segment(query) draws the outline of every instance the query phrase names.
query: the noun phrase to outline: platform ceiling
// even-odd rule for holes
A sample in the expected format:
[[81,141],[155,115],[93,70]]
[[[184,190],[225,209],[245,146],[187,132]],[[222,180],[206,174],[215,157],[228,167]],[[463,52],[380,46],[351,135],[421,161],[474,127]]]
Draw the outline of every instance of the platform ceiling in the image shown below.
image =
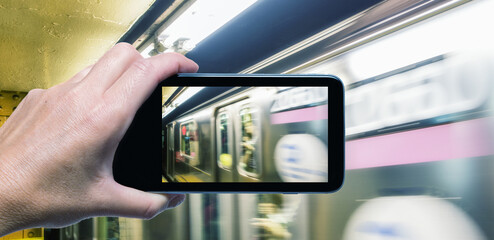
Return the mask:
[[28,91],[34,88],[48,88],[68,79],[84,67],[93,63],[107,50],[113,46],[149,8],[155,0],[31,0],[1,0],[0,5],[0,90],[17,91]]

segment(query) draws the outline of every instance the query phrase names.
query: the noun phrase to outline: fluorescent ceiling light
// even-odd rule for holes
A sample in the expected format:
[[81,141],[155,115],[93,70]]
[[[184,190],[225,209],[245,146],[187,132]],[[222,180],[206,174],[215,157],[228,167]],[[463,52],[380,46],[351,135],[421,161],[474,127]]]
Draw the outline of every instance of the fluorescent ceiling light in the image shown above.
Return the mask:
[[[154,55],[159,52],[179,52],[184,54],[192,49],[200,42],[257,1],[257,0],[197,0],[174,21],[159,34],[157,40],[161,46],[155,46],[156,44],[151,43],[152,49],[146,49],[142,51],[144,56]],[[154,48],[155,51],[151,52]]]
[[174,110],[179,106],[190,98],[194,95],[201,91],[204,87],[187,87],[178,97],[167,106],[166,107],[163,114],[162,113],[162,117],[164,117]]

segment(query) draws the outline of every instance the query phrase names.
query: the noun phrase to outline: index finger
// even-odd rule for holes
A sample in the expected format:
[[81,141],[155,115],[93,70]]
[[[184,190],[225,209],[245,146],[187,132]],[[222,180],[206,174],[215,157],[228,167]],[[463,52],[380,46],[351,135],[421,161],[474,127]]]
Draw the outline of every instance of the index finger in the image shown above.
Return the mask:
[[119,104],[123,104],[126,110],[130,113],[134,114],[142,104],[146,100],[161,81],[175,74],[187,72],[188,73],[198,71],[198,65],[191,60],[180,54],[174,53],[165,53],[145,59],[139,59],[133,62],[129,68],[105,93],[105,97],[117,102]]

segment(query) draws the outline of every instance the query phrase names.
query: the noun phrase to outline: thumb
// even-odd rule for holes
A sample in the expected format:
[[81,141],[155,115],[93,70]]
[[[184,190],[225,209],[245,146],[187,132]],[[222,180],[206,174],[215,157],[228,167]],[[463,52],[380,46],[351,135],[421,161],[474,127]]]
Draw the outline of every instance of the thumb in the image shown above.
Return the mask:
[[104,211],[114,216],[129,217],[150,219],[167,209],[174,208],[183,202],[186,196],[182,194],[157,194],[145,192],[121,185],[113,181],[105,190],[106,194],[112,200],[107,201],[107,205]]

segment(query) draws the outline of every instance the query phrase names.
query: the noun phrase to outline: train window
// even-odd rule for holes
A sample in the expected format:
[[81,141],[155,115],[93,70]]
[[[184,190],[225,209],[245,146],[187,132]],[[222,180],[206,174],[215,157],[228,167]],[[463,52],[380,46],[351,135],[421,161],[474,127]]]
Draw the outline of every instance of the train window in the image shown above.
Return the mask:
[[199,165],[199,146],[198,142],[199,142],[197,130],[197,123],[194,121],[190,121],[185,123],[180,124],[180,133],[181,137],[180,144],[180,153],[186,157],[188,162],[191,166],[195,166]]
[[232,136],[231,120],[228,115],[224,110],[220,110],[220,113],[217,118],[217,149],[217,162],[218,166],[222,168],[227,170],[231,170],[232,166]]
[[241,141],[240,158],[238,168],[239,173],[242,175],[246,175],[250,177],[258,177],[260,173],[261,164],[258,155],[259,150],[257,141],[258,137],[258,128],[257,119],[254,118],[256,115],[255,109],[249,105],[245,105],[240,109],[241,131],[241,136],[240,143]]

